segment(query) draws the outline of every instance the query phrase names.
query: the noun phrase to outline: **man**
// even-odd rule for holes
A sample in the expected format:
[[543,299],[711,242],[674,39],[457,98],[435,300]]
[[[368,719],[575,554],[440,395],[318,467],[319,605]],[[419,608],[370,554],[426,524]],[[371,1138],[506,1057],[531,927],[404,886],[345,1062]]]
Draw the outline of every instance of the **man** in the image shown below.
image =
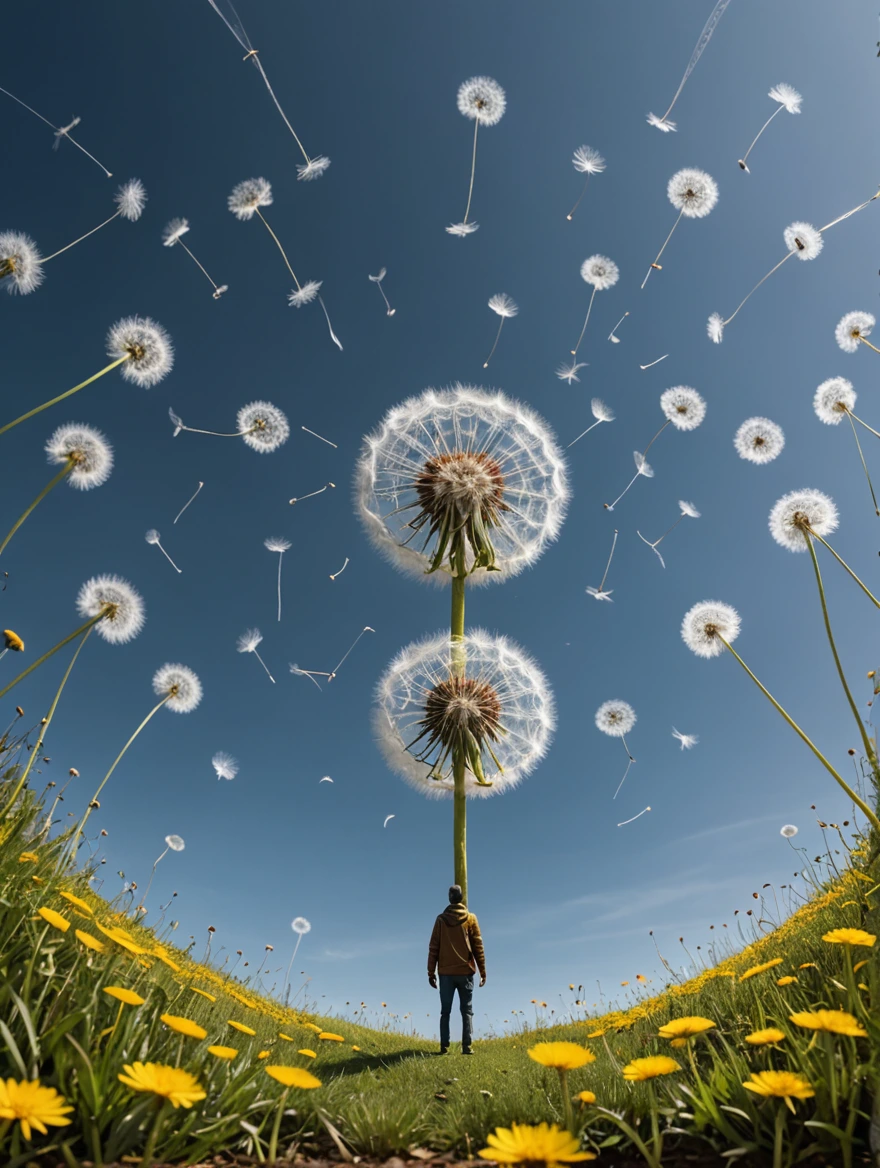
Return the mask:
[[450,1040],[450,1017],[454,995],[457,989],[462,1019],[462,1054],[471,1055],[473,1010],[472,1005],[474,974],[479,968],[481,988],[486,984],[484,948],[477,918],[469,912],[463,901],[462,888],[456,884],[449,888],[449,907],[436,918],[429,945],[428,960],[428,977],[431,987],[438,988],[435,970],[439,972],[441,1010],[440,1017],[440,1054],[447,1053]]

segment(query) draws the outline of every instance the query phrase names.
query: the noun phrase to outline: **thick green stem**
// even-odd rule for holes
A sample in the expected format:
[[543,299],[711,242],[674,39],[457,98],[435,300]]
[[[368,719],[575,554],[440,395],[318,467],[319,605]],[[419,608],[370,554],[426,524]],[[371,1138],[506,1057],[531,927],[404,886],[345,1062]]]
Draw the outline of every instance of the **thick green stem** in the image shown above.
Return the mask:
[[123,357],[116,360],[94,375],[76,386],[26,413],[13,421],[0,428],[0,435],[48,408],[72,395],[114,369],[131,358],[131,354],[127,353]]
[[269,1164],[274,1164],[277,1156],[277,1148],[281,1122],[289,1090],[285,1089],[280,1098],[270,1137],[268,1148],[267,1156]]
[[798,735],[853,802],[869,820],[874,828],[880,833],[880,819],[846,782],[833,767],[806,734],[793,720],[757,678],[734,649],[720,634],[716,634],[721,642],[739,663],[744,670],[789,725]]
[[144,1150],[143,1156],[140,1162],[141,1168],[152,1168],[153,1158],[154,1151],[165,1108],[165,1100],[157,1097],[158,1106],[155,1119],[151,1128]]
[[659,1120],[655,1087],[653,1081],[648,1080],[647,1086],[649,1098],[650,1116],[652,1135],[652,1148],[654,1163],[659,1168],[662,1162],[662,1152],[663,1138],[659,1129]]
[[[468,904],[466,836],[466,793],[465,782],[466,760],[460,749],[455,749],[453,754],[454,804],[454,822],[453,826],[454,848],[454,882],[462,887],[463,903]],[[466,576],[453,575],[451,583],[452,596],[451,603],[451,636],[452,644],[451,664],[454,675],[463,676],[465,669],[465,651],[463,643],[459,647],[457,642],[463,642],[465,627],[465,598]]]
[[87,631],[107,614],[108,609],[103,611],[90,619],[44,654],[3,688],[0,692],[0,699],[4,696],[29,674],[79,635]]
[[567,1083],[567,1073],[565,1069],[559,1067],[558,1071],[562,1095],[563,1110],[566,1129],[569,1133],[574,1134],[574,1121],[573,1116],[572,1103]]
[[783,1141],[786,1115],[783,1107],[780,1103],[778,1107],[775,1119],[773,1168],[782,1168]]
[[0,555],[4,551],[16,532],[45,497],[62,479],[72,471],[77,462],[68,457],[66,464],[38,495],[23,513],[12,527],[0,546]]
[[870,591],[862,581],[849,566],[827,542],[819,534],[808,528],[809,534],[813,536],[829,550],[834,557],[861,588],[873,603],[876,607],[880,608],[880,602]]

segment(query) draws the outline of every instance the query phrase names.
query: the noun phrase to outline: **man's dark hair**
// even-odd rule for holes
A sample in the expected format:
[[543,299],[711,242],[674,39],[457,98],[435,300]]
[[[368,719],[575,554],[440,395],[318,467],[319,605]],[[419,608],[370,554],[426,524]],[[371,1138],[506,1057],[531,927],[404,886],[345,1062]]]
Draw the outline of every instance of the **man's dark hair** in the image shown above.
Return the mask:
[[454,905],[463,902],[463,894],[460,885],[456,884],[451,886],[450,886],[448,894],[450,904]]

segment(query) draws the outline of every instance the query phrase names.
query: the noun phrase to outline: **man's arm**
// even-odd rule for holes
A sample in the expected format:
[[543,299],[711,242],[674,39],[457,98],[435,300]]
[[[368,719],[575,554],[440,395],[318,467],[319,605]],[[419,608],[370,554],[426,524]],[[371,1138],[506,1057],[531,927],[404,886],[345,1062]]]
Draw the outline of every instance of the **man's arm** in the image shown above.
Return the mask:
[[478,921],[475,915],[471,914],[470,920],[468,924],[468,933],[472,951],[480,974],[481,984],[486,982],[486,973],[484,948]]
[[440,939],[439,934],[440,924],[438,917],[435,922],[429,944],[427,970],[429,979],[434,979],[439,957],[439,947]]

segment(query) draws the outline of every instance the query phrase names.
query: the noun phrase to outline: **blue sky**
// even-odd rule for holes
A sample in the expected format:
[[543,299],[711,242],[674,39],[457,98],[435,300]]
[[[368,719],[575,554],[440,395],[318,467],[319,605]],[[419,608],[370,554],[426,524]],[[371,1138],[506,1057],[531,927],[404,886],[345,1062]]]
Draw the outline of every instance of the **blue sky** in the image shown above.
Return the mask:
[[[313,922],[296,961],[324,1010],[367,1001],[434,1033],[438,1000],[425,979],[427,940],[451,879],[451,804],[426,801],[385,769],[369,731],[373,686],[398,648],[448,623],[448,596],[397,574],[370,548],[352,511],[350,482],[361,436],[404,396],[461,381],[501,389],[537,409],[565,445],[589,423],[589,398],[600,395],[618,414],[568,452],[573,500],[561,538],[528,574],[470,596],[467,621],[510,635],[536,657],[557,694],[559,730],[545,763],[516,791],[469,808],[470,902],[483,927],[490,981],[475,1000],[480,1028],[577,984],[612,989],[639,973],[661,980],[649,930],[680,965],[679,935],[704,949],[764,882],[786,883],[797,864],[778,827],[792,821],[811,855],[823,850],[811,803],[828,821],[848,814],[831,781],[731,660],[698,661],[679,640],[680,617],[697,599],[723,598],[742,612],[742,655],[840,767],[856,738],[823,636],[810,563],[770,540],[766,515],[784,491],[811,485],[832,494],[842,513],[835,546],[869,582],[876,579],[876,523],[849,432],[820,426],[810,407],[817,383],[838,373],[853,380],[865,419],[877,425],[869,385],[876,354],[839,352],[832,331],[843,312],[877,304],[877,204],[833,230],[816,262],[787,264],[746,306],[718,348],[705,338],[707,314],[731,309],[783,253],[782,229],[795,218],[823,225],[876,190],[876,129],[859,113],[876,103],[875,6],[780,0],[770,8],[733,2],[675,107],[678,134],[661,135],[643,120],[668,105],[711,4],[448,4],[240,3],[239,14],[306,149],[333,159],[320,182],[296,183],[297,152],[257,75],[208,2],[17,9],[7,15],[7,41],[17,44],[0,83],[59,125],[80,114],[80,140],[115,173],[112,180],[5,97],[1,108],[6,170],[1,228],[28,231],[47,255],[110,214],[117,181],[141,177],[151,198],[139,223],[115,222],[50,265],[43,288],[0,304],[5,412],[11,417],[100,369],[108,325],[130,312],[152,315],[170,331],[178,354],[172,375],[147,392],[112,375],[4,437],[3,509],[10,525],[50,477],[41,446],[60,422],[96,424],[114,444],[117,465],[107,485],[87,495],[58,487],[4,553],[3,623],[24,636],[30,659],[74,628],[76,590],[93,573],[119,572],[145,595],[148,625],[130,646],[87,645],[46,744],[53,779],[80,770],[63,807],[79,811],[152,701],[151,674],[165,661],[184,661],[202,676],[206,698],[192,715],[158,714],[116,772],[91,823],[108,831],[105,893],[119,889],[118,869],[143,885],[169,831],[184,836],[187,850],[162,861],[148,903],[154,908],[177,890],[178,938],[243,950],[253,969],[268,942],[286,966],[295,914]],[[257,174],[272,181],[276,200],[266,213],[301,277],[318,279],[344,352],[330,344],[319,308],[288,309],[289,277],[259,222],[237,223],[225,208],[233,184]],[[481,230],[463,241],[443,231],[463,214],[472,128],[455,109],[457,85],[480,72],[506,87],[507,115],[480,136],[473,213]],[[258,397],[277,403],[291,419],[290,442],[266,458],[233,441],[170,432],[169,405],[191,426],[230,430],[238,407]],[[632,457],[661,425],[660,392],[684,382],[708,400],[707,421],[693,434],[665,433],[651,452],[656,478],[639,482],[611,516],[601,506],[629,481]],[[854,682],[878,664],[866,633],[871,607],[829,559],[825,571],[839,649]],[[719,183],[720,203],[706,220],[683,222],[644,292],[640,280],[674,220],[665,183],[683,165],[705,168]],[[589,296],[578,267],[594,251],[618,262],[621,282],[596,297],[578,385],[554,376],[577,336]],[[786,450],[766,468],[739,461],[731,443],[738,424],[758,413],[784,426]],[[592,727],[595,707],[612,696],[631,701],[639,717],[629,741],[637,762],[615,801],[624,753]],[[741,174],[736,162],[773,107],[766,90],[782,80],[804,93],[803,113],[777,117]],[[4,700],[41,717],[64,666],[58,657]],[[227,293],[219,303],[184,253],[160,246],[163,224],[181,214],[192,222],[186,241]],[[585,142],[607,157],[572,222],[564,218],[581,187],[570,154]],[[365,624],[373,627],[325,691],[288,674],[288,662],[329,671]],[[498,323],[485,301],[504,290],[520,304],[487,371],[481,368]],[[664,571],[635,530],[655,539],[677,517],[680,497],[702,510],[668,537]],[[238,634],[256,624],[277,685],[234,647]],[[275,622],[275,558],[262,545],[270,535],[286,535],[283,622]],[[596,604],[583,590],[600,582],[615,525],[621,533],[608,582],[615,604]],[[220,749],[241,760],[235,782],[217,782],[209,760]],[[384,265],[393,319],[366,277]],[[179,577],[143,534],[153,526],[183,571]],[[681,753],[671,726],[701,735],[696,749]],[[331,481],[336,488],[291,509],[287,502]],[[201,479],[205,489],[175,527],[172,520]],[[650,804],[653,811],[623,829],[615,825]],[[605,339],[626,310],[618,346]]]

